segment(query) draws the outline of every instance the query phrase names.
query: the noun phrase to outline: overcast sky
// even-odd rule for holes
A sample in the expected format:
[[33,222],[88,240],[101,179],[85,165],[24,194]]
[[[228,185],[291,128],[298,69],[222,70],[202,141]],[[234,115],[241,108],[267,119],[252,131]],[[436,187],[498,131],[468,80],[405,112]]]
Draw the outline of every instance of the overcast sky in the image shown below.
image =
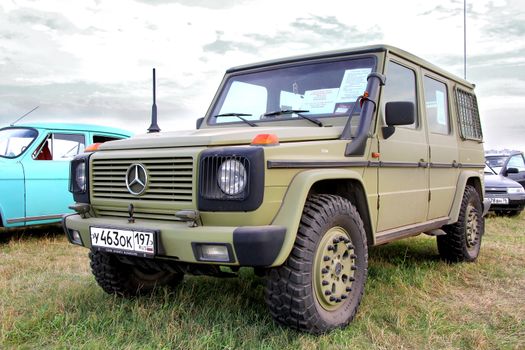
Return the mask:
[[[124,128],[142,134],[150,124],[151,98],[151,68],[157,68],[157,103],[161,130],[194,129],[196,119],[204,115],[226,69],[232,66],[280,57],[373,44],[390,44],[411,52],[459,76],[463,77],[463,0],[422,1],[408,0],[401,1],[379,0],[356,1],[210,0],[0,0],[0,125],[5,126],[36,106],[41,106],[26,121],[96,122]],[[525,150],[525,0],[467,0],[467,80],[475,83],[485,136],[486,148],[512,148]]]

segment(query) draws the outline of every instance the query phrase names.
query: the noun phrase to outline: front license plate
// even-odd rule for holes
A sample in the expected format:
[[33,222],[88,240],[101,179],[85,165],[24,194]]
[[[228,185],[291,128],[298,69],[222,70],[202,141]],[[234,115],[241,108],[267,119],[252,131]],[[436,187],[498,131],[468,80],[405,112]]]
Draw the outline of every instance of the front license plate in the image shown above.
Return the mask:
[[130,255],[144,257],[153,257],[155,253],[155,232],[149,231],[140,231],[101,227],[91,227],[90,230],[91,243],[92,247],[102,251],[120,254]]
[[507,204],[509,203],[509,199],[507,198],[489,198],[491,204]]

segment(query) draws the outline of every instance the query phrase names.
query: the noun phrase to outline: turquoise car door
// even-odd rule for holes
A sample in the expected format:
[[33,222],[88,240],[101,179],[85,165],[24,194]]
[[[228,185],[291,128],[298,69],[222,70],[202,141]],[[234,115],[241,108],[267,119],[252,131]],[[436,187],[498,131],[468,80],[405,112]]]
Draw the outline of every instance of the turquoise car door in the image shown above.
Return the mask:
[[25,186],[26,192],[26,224],[41,224],[56,221],[64,214],[72,211],[67,207],[73,203],[72,194],[68,191],[69,181],[69,172],[70,160],[76,155],[84,150],[86,143],[86,134],[81,132],[62,132],[49,133],[33,152],[32,156],[27,158],[24,164],[26,182]]
[[22,166],[18,159],[8,159],[0,158],[0,212],[1,220],[0,224],[6,227],[22,226],[24,223],[25,212],[24,203],[24,174]]
[[25,220],[25,198],[24,175],[23,161],[31,151],[39,135],[36,129],[25,127],[7,127],[0,129],[0,218],[0,224],[6,227],[24,226]]

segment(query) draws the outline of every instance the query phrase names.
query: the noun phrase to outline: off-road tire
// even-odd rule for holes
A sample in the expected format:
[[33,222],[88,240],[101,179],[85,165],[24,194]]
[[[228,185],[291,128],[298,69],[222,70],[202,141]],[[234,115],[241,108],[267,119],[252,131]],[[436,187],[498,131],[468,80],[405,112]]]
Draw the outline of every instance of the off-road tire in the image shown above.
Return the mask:
[[448,262],[473,262],[478,257],[481,245],[481,241],[484,231],[484,222],[482,204],[478,193],[473,186],[467,185],[464,192],[457,222],[453,224],[444,226],[443,229],[447,235],[437,236],[437,246],[441,258]]
[[[265,299],[271,314],[277,322],[299,330],[317,334],[347,325],[355,315],[363,295],[367,274],[367,264],[368,254],[365,230],[359,214],[356,209],[347,199],[333,195],[321,194],[310,196],[305,205],[293,249],[285,263],[281,266],[267,270],[265,294]],[[326,292],[335,293],[328,296]]]
[[106,293],[126,297],[131,297],[141,295],[149,294],[156,288],[167,285],[174,287],[183,280],[183,274],[178,274],[165,271],[147,270],[128,264],[121,262],[118,258],[111,254],[96,251],[89,254],[91,270],[98,284]]

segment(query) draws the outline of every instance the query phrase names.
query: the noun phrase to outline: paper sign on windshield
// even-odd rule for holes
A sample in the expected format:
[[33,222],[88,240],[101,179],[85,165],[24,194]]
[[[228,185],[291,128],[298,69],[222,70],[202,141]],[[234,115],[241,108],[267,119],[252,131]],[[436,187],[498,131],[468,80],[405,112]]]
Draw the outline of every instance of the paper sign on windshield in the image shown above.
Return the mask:
[[371,70],[370,68],[362,68],[360,69],[356,69],[346,70],[341,84],[337,98],[337,102],[354,102],[358,96],[362,95],[366,88],[367,82],[367,76],[370,74]]
[[303,103],[301,109],[309,110],[310,113],[315,114],[320,114],[333,113],[335,103],[339,90],[338,88],[333,88],[331,89],[322,89],[305,91]]

